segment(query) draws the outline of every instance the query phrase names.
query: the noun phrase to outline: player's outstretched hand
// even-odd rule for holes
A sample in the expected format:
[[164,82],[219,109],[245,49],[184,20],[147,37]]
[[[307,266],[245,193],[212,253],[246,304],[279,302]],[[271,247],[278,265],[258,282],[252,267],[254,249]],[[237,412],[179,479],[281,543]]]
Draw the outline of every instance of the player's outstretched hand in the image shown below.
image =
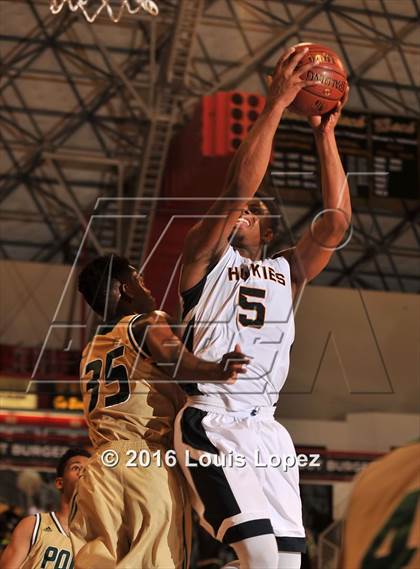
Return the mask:
[[314,67],[314,62],[299,66],[300,62],[306,54],[309,48],[296,52],[294,47],[286,50],[281,56],[275,68],[273,75],[267,77],[268,92],[267,99],[267,105],[272,106],[278,104],[285,108],[291,104],[302,87],[313,85],[314,80],[302,80],[301,77],[305,75],[307,71]]
[[250,363],[250,358],[241,352],[240,344],[236,344],[233,352],[226,353],[219,364],[222,373],[223,381],[229,384],[235,383],[238,373],[246,373],[246,365]]
[[338,102],[336,107],[328,113],[326,113],[323,115],[317,115],[308,117],[309,122],[313,129],[315,133],[333,132],[339,120],[342,110],[348,99],[349,93],[349,87],[347,84],[346,90],[341,101]]

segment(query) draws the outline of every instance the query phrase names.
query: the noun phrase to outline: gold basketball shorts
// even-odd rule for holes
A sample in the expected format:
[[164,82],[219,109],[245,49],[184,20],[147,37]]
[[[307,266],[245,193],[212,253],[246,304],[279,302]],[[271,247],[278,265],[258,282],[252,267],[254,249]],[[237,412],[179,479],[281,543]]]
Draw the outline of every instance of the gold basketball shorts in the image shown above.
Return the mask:
[[181,472],[176,465],[167,466],[164,448],[149,449],[144,442],[118,441],[99,447],[87,464],[80,478],[72,502],[69,524],[74,553],[74,569],[183,569],[188,566],[191,528],[190,509]]

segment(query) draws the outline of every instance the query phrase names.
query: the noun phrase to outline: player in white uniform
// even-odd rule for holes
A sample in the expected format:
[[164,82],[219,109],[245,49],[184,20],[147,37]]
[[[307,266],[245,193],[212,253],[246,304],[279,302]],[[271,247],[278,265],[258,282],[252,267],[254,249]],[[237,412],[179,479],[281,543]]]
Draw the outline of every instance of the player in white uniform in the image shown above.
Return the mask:
[[[207,216],[191,229],[185,243],[180,288],[184,305],[183,316],[186,327],[184,342],[198,357],[216,361],[237,342],[248,356],[254,357],[233,385],[211,385],[200,380],[187,386],[189,400],[177,417],[175,442],[180,461],[190,486],[193,501],[203,527],[220,541],[232,545],[238,556],[241,569],[292,569],[300,566],[300,556],[305,547],[305,534],[302,522],[298,467],[294,461],[295,451],[289,434],[273,417],[278,394],[287,378],[290,348],[294,338],[293,299],[304,284],[315,277],[327,264],[335,247],[340,243],[350,223],[351,210],[348,186],[335,142],[334,131],[343,104],[327,116],[310,118],[321,165],[324,212],[292,249],[265,259],[263,255],[274,234],[268,208],[262,200],[252,198],[262,181],[269,163],[273,138],[284,110],[306,83],[299,78],[311,65],[297,67],[305,52],[296,55],[291,47],[279,60],[270,83],[266,107],[234,157],[222,197],[214,203]],[[280,457],[282,464],[278,467],[270,466],[272,458]],[[212,464],[201,461],[207,452]]]

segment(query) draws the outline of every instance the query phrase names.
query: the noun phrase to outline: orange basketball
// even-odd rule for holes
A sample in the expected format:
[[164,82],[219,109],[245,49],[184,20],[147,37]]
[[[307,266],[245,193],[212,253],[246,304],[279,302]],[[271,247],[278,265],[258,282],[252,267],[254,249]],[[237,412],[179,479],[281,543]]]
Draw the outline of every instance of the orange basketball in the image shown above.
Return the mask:
[[289,108],[296,113],[308,116],[324,114],[334,109],[339,101],[343,98],[347,84],[347,74],[343,64],[337,54],[331,49],[321,45],[312,43],[301,43],[294,46],[298,52],[308,46],[309,50],[300,62],[298,67],[304,64],[313,62],[316,65],[300,78],[308,80],[313,80],[314,84],[302,88]]

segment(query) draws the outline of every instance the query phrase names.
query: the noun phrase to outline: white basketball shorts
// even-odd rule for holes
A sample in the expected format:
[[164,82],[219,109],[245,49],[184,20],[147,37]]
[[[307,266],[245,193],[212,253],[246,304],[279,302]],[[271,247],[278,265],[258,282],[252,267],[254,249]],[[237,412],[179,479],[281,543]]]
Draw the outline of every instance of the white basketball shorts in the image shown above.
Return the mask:
[[175,446],[179,463],[189,484],[192,502],[202,525],[212,536],[224,543],[231,544],[247,538],[265,534],[275,534],[279,551],[303,552],[305,548],[305,533],[302,521],[302,510],[299,489],[299,472],[294,445],[287,430],[273,418],[274,408],[264,407],[235,412],[188,402],[177,416],[175,427]]

